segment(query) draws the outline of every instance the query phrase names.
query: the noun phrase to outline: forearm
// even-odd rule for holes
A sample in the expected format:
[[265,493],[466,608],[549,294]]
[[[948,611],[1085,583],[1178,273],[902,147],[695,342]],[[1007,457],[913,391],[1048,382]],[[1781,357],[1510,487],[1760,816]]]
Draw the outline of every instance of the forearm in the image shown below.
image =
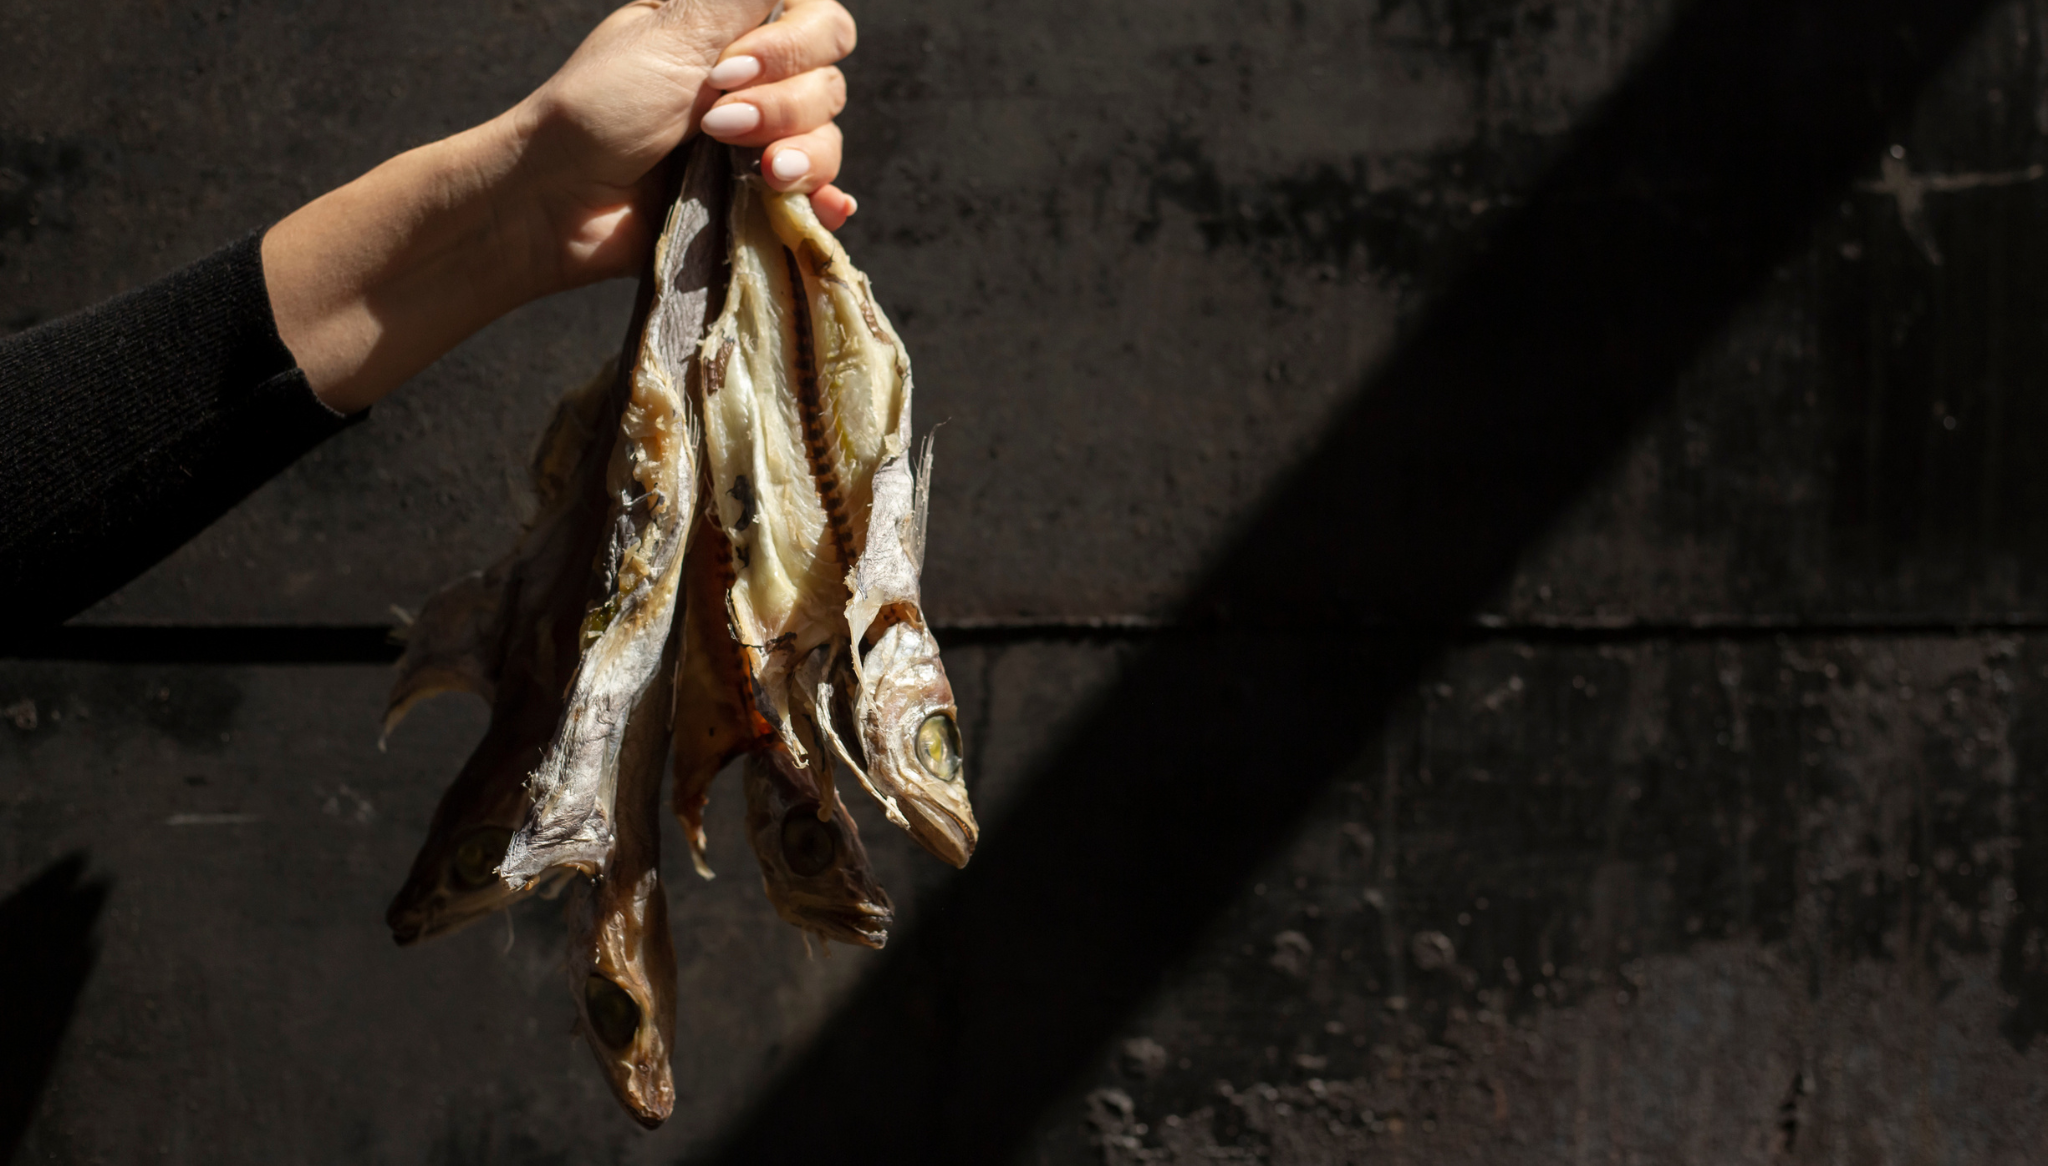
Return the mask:
[[537,233],[520,218],[532,201],[514,195],[523,142],[513,119],[502,117],[454,136],[407,152],[302,208],[274,226],[262,240],[263,267],[278,330],[318,397],[335,410],[351,414],[375,401],[500,314],[557,288],[560,269],[531,242]]
[[349,423],[314,398],[273,327],[256,240],[252,237],[115,300],[0,340],[0,592],[11,600],[13,631],[59,622],[117,588],[213,521],[278,470]]

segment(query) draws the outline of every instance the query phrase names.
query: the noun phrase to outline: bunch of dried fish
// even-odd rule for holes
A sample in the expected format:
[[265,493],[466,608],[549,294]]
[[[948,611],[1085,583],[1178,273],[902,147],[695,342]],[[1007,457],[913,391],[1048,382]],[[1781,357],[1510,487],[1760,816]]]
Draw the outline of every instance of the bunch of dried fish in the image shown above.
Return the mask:
[[541,508],[503,560],[436,593],[410,628],[385,720],[386,735],[417,701],[444,690],[474,691],[492,705],[491,726],[436,810],[427,838],[386,918],[400,945],[450,932],[526,896],[572,884],[568,965],[582,1031],[621,1103],[649,1128],[671,1113],[675,964],[659,867],[659,782],[673,752],[673,804],[698,873],[711,878],[702,813],[714,778],[742,758],[746,832],[776,913],[820,939],[881,948],[894,912],[839,795],[834,764],[844,764],[893,821],[939,858],[963,866],[979,834],[966,794],[956,708],[918,593],[929,491],[930,443],[912,466],[909,358],[862,276],[801,196],[776,193],[713,142],[694,144],[639,300],[624,359],[560,402],[530,469]]

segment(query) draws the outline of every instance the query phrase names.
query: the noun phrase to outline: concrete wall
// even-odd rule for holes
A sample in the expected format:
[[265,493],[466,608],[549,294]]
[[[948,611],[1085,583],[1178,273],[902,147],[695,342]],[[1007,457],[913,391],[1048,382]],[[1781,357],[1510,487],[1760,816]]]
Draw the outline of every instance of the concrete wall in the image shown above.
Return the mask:
[[[847,234],[917,358],[920,422],[940,429],[928,595],[960,697],[985,845],[966,873],[939,868],[869,814],[862,825],[904,916],[889,951],[810,958],[753,885],[730,788],[713,798],[714,883],[669,870],[682,976],[676,1118],[650,1136],[619,1115],[569,1029],[555,908],[545,903],[412,952],[390,947],[380,912],[484,718],[460,699],[426,706],[378,753],[383,668],[368,629],[497,552],[520,516],[519,465],[551,401],[614,347],[631,289],[610,285],[527,308],[478,336],[32,659],[0,661],[0,950],[0,1148],[22,1161],[481,1162],[900,1160],[1080,1162],[2031,1161],[2048,1137],[2047,738],[2048,566],[2048,5],[1584,0],[929,4],[860,3],[846,182],[864,205]],[[0,11],[0,326],[22,328],[144,281],[264,223],[398,150],[490,115],[547,74],[605,5],[19,3]]]

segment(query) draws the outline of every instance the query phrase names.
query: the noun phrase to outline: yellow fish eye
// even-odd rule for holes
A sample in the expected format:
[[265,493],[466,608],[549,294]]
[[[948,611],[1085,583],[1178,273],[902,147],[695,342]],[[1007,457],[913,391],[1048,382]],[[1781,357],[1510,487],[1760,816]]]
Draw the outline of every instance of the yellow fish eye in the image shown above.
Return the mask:
[[594,1033],[603,1044],[612,1049],[623,1049],[630,1045],[640,1026],[641,1013],[638,1005],[624,989],[602,976],[593,974],[587,977],[584,988],[586,1014]]
[[827,870],[836,856],[838,845],[832,828],[817,819],[815,806],[798,806],[790,811],[783,824],[781,838],[784,861],[791,871],[799,877],[810,877]]
[[457,888],[464,891],[479,891],[496,880],[496,869],[503,859],[512,836],[512,830],[495,826],[484,826],[470,832],[456,847],[450,870],[452,880]]
[[945,713],[935,713],[924,720],[917,731],[916,742],[918,759],[922,766],[934,776],[948,782],[958,780],[961,757],[961,747],[957,725],[951,716]]

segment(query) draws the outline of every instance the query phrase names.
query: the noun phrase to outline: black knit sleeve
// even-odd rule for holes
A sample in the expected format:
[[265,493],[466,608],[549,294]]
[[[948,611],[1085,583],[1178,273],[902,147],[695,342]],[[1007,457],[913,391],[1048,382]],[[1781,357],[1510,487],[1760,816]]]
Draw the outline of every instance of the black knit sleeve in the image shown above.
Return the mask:
[[6,624],[15,634],[53,625],[92,605],[186,542],[260,485],[321,441],[362,418],[337,415],[316,398],[277,332],[266,293],[258,233],[141,289],[0,341],[0,595],[6,595]]

